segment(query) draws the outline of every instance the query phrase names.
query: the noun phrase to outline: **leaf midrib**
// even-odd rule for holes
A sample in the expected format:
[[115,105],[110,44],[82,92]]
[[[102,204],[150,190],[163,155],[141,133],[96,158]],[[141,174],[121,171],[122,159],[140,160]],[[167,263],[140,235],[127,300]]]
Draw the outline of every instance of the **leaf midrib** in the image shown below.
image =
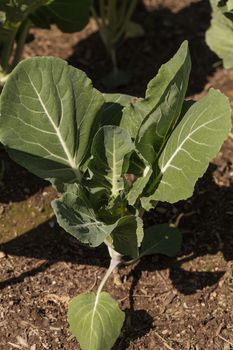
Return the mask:
[[117,192],[116,179],[116,170],[115,172],[116,164],[116,156],[115,147],[116,149],[115,140],[115,135],[114,133],[113,140],[113,157],[112,166],[113,170],[112,175],[112,180],[113,184],[112,189],[112,195],[113,197],[117,196]]
[[[32,86],[34,91],[36,94],[43,109],[45,114],[50,122],[56,133],[63,149],[67,157],[67,161],[70,166],[72,169],[75,175],[79,180],[80,177],[80,173],[77,168],[77,166],[74,159],[71,155],[63,138],[60,131],[59,127],[57,127],[49,113],[41,97],[39,92],[29,76],[26,71],[25,71]],[[61,103],[62,105],[62,100]]]
[[218,117],[217,117],[203,124],[198,126],[198,127],[188,134],[176,149],[174,153],[171,156],[164,166],[162,166],[161,171],[162,174],[164,174],[171,164],[173,160],[182,148],[182,147],[186,142],[186,141],[190,139],[193,134],[194,134],[200,129],[213,122],[218,119],[220,118]]

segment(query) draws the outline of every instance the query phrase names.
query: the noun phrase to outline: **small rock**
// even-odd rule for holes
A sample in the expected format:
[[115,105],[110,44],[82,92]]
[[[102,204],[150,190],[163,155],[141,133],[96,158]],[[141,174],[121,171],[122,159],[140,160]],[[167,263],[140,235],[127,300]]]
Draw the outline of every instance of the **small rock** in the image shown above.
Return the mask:
[[0,251],[0,259],[4,258],[5,256],[6,258],[6,254],[2,251]]

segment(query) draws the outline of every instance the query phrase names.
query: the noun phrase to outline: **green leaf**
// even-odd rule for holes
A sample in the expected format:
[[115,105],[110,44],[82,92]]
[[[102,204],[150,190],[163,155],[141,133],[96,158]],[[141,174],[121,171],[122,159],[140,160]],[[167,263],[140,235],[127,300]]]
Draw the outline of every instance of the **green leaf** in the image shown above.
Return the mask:
[[[145,130],[148,130],[149,124],[158,123],[158,119],[162,116],[158,112],[161,104],[163,104],[163,109],[167,114],[171,108],[170,106],[166,104],[166,98],[171,98],[168,102],[177,105],[177,111],[175,110],[171,115],[170,119],[163,121],[158,131],[162,131],[165,125],[167,130],[168,126],[172,127],[173,123],[174,123],[182,105],[181,101],[184,97],[186,91],[190,67],[190,60],[187,41],[185,41],[173,58],[161,67],[156,77],[151,80],[147,88],[145,99],[139,99],[124,108],[122,119],[120,126],[128,130],[131,136],[135,139],[143,122],[149,123]],[[178,102],[174,101],[176,95],[178,98]]]
[[141,218],[136,216],[126,216],[118,219],[118,224],[111,233],[113,249],[122,255],[129,256],[133,258],[137,258],[139,256],[139,252],[138,248],[141,244],[143,237],[143,222]]
[[[167,84],[166,89],[160,99],[158,107],[144,120],[139,130],[137,141],[137,148],[145,159],[151,164],[152,164],[156,161],[173,129],[176,125],[181,112],[187,88],[191,65],[190,57],[187,44],[179,55],[175,56],[172,61],[169,62],[169,70],[164,72],[164,80],[167,79]],[[170,71],[173,74],[172,79]]]
[[46,7],[50,15],[59,28],[64,32],[75,32],[80,30],[84,28],[84,26],[88,23],[90,7],[92,3],[92,0],[53,0],[51,4]]
[[[136,168],[131,166],[133,161],[131,158],[130,162],[130,166],[129,173],[135,174],[135,175],[139,177],[134,181],[132,186],[128,194],[127,195],[127,199],[130,205],[134,206],[136,202],[139,197],[142,196],[144,191],[146,191],[146,186],[150,184],[155,178],[156,180],[156,175],[158,170],[157,167],[157,163],[154,167],[154,169],[144,158],[143,163],[144,167],[140,173],[135,172]],[[183,118],[183,117],[188,110],[192,105],[194,101],[187,100],[189,101],[184,101],[180,115],[177,121],[177,125]]]
[[218,5],[218,0],[211,0],[212,10],[213,8],[212,16],[211,25],[206,34],[206,41],[211,50],[215,52],[223,61],[224,68],[233,68],[233,20],[228,18],[222,11],[222,9]]
[[98,184],[98,182],[108,189],[109,194],[112,198],[116,198],[119,195],[120,191],[124,189],[124,180],[122,176],[124,161],[125,156],[132,152],[134,146],[129,135],[126,130],[116,126],[103,126],[97,133],[94,138],[92,145],[91,152],[93,157],[89,165],[90,170],[94,173],[95,180]]
[[142,256],[156,254],[162,254],[171,257],[175,256],[180,251],[181,247],[182,240],[182,236],[180,232],[177,228],[170,226],[167,224],[158,224],[160,225],[155,225],[148,228],[144,230],[144,239],[143,239],[140,251],[140,257]]
[[152,195],[141,199],[142,206],[148,211],[153,205],[153,201],[164,201],[173,203],[191,196],[197,179],[202,176],[209,164],[209,160],[213,158],[219,150],[223,142],[227,137],[231,127],[231,112],[229,102],[227,98],[217,90],[211,89],[206,97],[191,106],[188,111],[171,136],[159,160],[160,173],[157,178],[161,179],[158,187]]
[[1,39],[0,41],[5,40],[9,37],[10,33],[16,31],[27,17],[30,17],[34,24],[44,27],[49,27],[48,18],[52,19],[63,32],[73,32],[81,30],[88,23],[91,0],[39,0],[20,0],[14,1],[0,0],[0,29]]
[[89,151],[91,139],[96,131],[97,125],[97,115],[104,102],[102,94],[92,87],[92,83],[83,72],[70,66],[62,59],[51,58],[32,58],[21,62],[10,76],[4,87],[1,97],[0,116],[0,141],[9,148],[9,154],[14,160],[38,176],[48,179],[56,179],[63,182],[80,181],[80,167],[90,155]]
[[228,0],[227,3],[228,12],[229,11],[233,11],[233,0]]
[[72,235],[84,244],[87,244],[92,247],[96,247],[103,243],[106,238],[110,235],[113,230],[117,225],[117,222],[111,225],[107,225],[100,220],[98,220],[90,202],[89,201],[83,189],[80,187],[78,192],[74,193],[68,192],[63,195],[60,199],[57,199],[52,202],[52,206],[53,208],[59,224],[63,229]]
[[105,93],[103,96],[105,100],[105,104],[103,106],[102,110],[100,111],[101,117],[101,125],[115,125],[119,126],[122,116],[122,111],[125,106],[131,102],[131,101],[135,98],[129,95],[119,94],[116,93],[112,94]]
[[127,199],[130,205],[134,206],[136,201],[143,192],[143,191],[147,184],[153,171],[149,164],[147,164],[143,172],[142,176],[138,177],[134,183],[133,184],[128,194],[127,195]]
[[102,292],[98,297],[93,293],[82,294],[72,299],[69,305],[68,312],[68,319],[70,326],[71,333],[76,337],[80,344],[82,350],[111,350],[120,333],[125,317],[124,313],[120,310],[117,302],[106,292]]
[[[156,163],[153,167],[144,159],[145,166],[142,173],[136,180],[133,184],[132,187],[127,195],[127,198],[130,205],[135,205],[137,199],[138,199],[143,196],[144,191],[146,195],[146,193],[148,188],[150,188],[151,182],[153,185],[153,181],[159,180],[158,173],[159,171],[158,166]],[[189,100],[190,101],[184,101],[180,115],[177,121],[177,125],[183,118],[183,117],[188,110],[194,102]]]
[[16,30],[27,16],[37,10],[41,6],[49,4],[52,0],[20,0],[16,1],[8,0],[0,0],[0,10],[2,14],[1,19],[2,17],[2,19],[0,23],[0,30],[4,29],[8,31],[12,31]]

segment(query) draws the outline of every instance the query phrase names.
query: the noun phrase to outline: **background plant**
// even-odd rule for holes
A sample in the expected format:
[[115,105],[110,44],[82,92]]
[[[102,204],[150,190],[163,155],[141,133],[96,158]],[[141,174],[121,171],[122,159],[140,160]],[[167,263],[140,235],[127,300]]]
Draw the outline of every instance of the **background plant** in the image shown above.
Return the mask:
[[206,41],[211,50],[215,52],[223,61],[224,68],[233,68],[233,0],[210,0],[211,5],[212,9],[212,16],[211,25],[206,34]]
[[16,65],[20,61],[24,46],[29,30],[32,25],[36,25],[43,28],[49,28],[52,20],[63,32],[73,32],[81,30],[87,23],[89,16],[89,11],[91,0],[80,1],[72,0],[66,0],[65,4],[62,0],[0,0],[0,63],[1,67],[0,76],[2,81],[4,82],[6,75],[11,72]]
[[107,80],[109,84],[119,84],[128,82],[128,77],[127,73],[119,69],[117,61],[117,49],[121,41],[126,38],[132,38],[144,35],[144,31],[140,24],[135,22],[131,19],[137,4],[138,0],[99,0],[95,1],[91,7],[91,12],[95,19],[99,30],[100,36],[103,42],[107,52],[111,59],[113,67],[113,74],[110,75],[108,80]]
[[124,320],[124,315],[113,298],[107,293],[102,291],[106,281],[113,270],[121,264],[128,264],[147,254],[160,253],[170,256],[176,254],[180,247],[181,237],[178,230],[165,224],[144,228],[142,217],[144,211],[153,208],[160,201],[173,203],[191,196],[196,181],[206,170],[209,160],[213,158],[228,135],[231,125],[229,100],[218,91],[211,89],[205,97],[196,103],[184,100],[187,88],[191,65],[187,42],[185,42],[171,60],[160,68],[158,75],[149,82],[144,99],[139,99],[120,94],[103,94],[93,88],[92,83],[82,71],[67,65],[65,61],[57,58],[34,58],[26,60],[19,64],[6,83],[1,96],[0,140],[6,147],[11,157],[36,175],[49,180],[62,195],[52,203],[59,224],[82,243],[92,247],[105,243],[110,251],[111,263],[96,293],[85,293],[73,298],[69,306],[68,317],[72,333],[76,336],[83,350],[94,350],[111,349],[120,333]]

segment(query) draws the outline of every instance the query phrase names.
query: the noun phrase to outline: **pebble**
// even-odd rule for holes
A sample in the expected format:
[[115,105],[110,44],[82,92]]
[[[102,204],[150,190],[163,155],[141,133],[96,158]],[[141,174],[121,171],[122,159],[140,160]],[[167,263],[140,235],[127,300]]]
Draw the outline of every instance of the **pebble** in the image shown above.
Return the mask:
[[0,251],[0,259],[4,258],[5,256],[6,258],[6,254],[2,251]]

